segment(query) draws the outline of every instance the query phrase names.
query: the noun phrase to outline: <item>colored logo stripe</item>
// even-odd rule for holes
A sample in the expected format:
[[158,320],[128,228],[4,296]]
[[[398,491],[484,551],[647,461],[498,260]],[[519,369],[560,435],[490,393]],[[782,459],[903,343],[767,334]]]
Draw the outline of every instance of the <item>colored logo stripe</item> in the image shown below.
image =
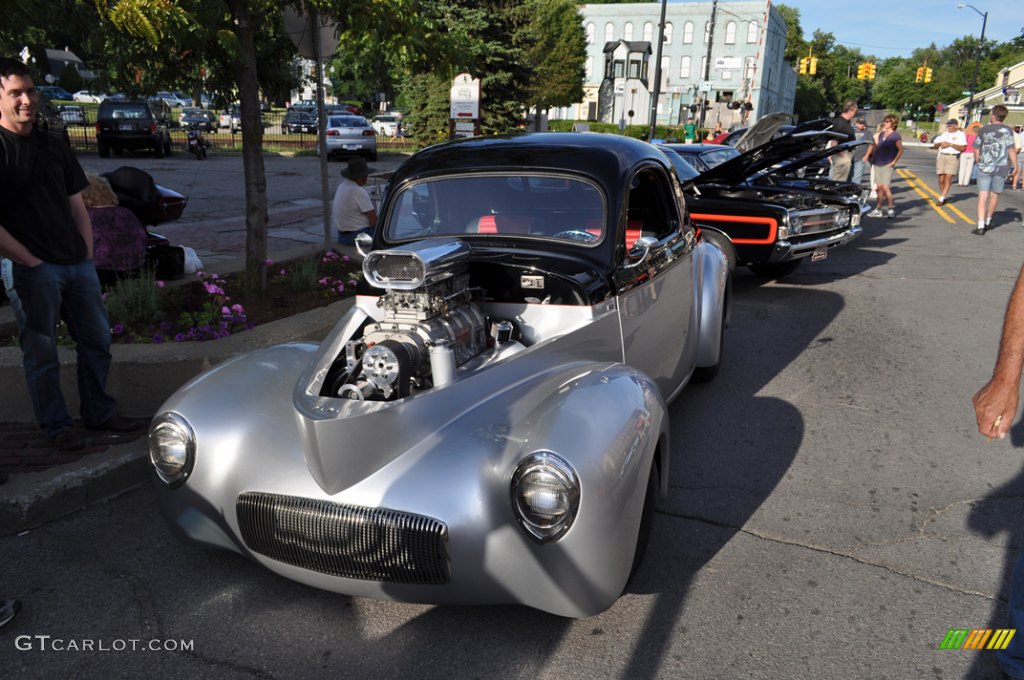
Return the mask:
[[954,650],[959,649],[972,649],[1005,650],[1014,636],[1016,629],[976,629],[972,630],[964,629],[950,629],[940,645],[940,649]]

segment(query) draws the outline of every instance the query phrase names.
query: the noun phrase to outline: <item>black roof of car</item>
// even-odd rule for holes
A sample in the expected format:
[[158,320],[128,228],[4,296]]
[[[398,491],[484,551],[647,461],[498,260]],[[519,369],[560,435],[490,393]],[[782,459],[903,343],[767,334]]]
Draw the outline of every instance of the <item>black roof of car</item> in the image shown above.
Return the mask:
[[[464,173],[511,172],[516,174],[553,172],[574,174],[588,179],[604,190],[610,215],[624,214],[624,207],[628,197],[628,185],[638,167],[658,165],[666,174],[673,174],[671,161],[653,145],[625,136],[591,133],[559,133],[544,132],[510,136],[465,138],[427,147],[406,160],[392,176],[381,214],[385,215],[405,184],[440,176]],[[568,244],[551,244],[550,248],[575,252],[577,256],[608,266],[613,262],[617,239],[605,238],[598,248],[580,249]],[[387,246],[383,239],[383,230],[377,230],[374,247]]]

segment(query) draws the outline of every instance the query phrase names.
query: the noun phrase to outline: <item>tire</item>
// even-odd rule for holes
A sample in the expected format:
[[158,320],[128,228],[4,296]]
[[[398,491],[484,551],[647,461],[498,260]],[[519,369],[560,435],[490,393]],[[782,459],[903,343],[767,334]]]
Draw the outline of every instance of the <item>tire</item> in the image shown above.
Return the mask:
[[170,137],[165,139],[164,146],[164,154],[168,157],[172,155],[173,150],[172,149],[172,143]]
[[109,144],[102,142],[98,142],[98,153],[101,158],[108,158],[110,155],[110,148]]
[[764,278],[773,279],[781,279],[791,274],[797,270],[802,263],[804,258],[802,258],[779,263],[757,263],[749,265],[750,270],[756,275]]
[[647,547],[652,529],[656,508],[659,489],[659,473],[657,463],[653,461],[648,478],[647,488],[632,563],[626,586],[628,588],[641,564]]
[[709,229],[702,229],[702,233],[706,241],[715,245],[722,250],[726,257],[729,267],[730,274],[735,272],[737,265],[737,256],[735,247],[729,238],[722,233]]
[[[723,309],[721,320],[718,353],[717,361],[714,365],[705,367],[695,367],[692,378],[693,382],[698,383],[704,383],[709,382],[715,378],[720,369],[724,350],[724,346],[725,328],[727,324],[728,309]],[[725,304],[729,304],[728,300],[729,296],[727,292]]]
[[155,158],[164,158],[164,145],[162,139],[154,146],[153,150]]

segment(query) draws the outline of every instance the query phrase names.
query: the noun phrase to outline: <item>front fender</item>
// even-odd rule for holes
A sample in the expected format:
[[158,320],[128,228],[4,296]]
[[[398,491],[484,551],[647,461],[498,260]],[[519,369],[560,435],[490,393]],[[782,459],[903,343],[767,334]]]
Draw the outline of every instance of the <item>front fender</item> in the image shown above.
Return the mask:
[[695,290],[700,290],[700,320],[698,349],[696,367],[709,367],[717,365],[720,360],[723,327],[728,324],[728,318],[731,287],[731,275],[725,254],[717,246],[703,241],[697,248],[697,260],[700,266],[695,267]]

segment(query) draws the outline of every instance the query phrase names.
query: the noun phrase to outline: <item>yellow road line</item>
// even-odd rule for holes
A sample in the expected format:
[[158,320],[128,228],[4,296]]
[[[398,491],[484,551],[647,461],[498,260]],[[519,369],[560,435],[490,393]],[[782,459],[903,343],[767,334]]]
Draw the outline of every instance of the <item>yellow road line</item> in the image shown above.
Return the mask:
[[939,194],[920,178],[908,170],[902,169],[897,169],[897,173],[904,178],[915,192],[927,201],[930,206],[942,217],[949,223],[956,223],[953,219],[944,212],[944,209],[951,211],[962,219],[967,225],[974,225],[974,220],[965,215],[962,211],[955,206],[950,204],[940,204],[932,198],[938,199]]

